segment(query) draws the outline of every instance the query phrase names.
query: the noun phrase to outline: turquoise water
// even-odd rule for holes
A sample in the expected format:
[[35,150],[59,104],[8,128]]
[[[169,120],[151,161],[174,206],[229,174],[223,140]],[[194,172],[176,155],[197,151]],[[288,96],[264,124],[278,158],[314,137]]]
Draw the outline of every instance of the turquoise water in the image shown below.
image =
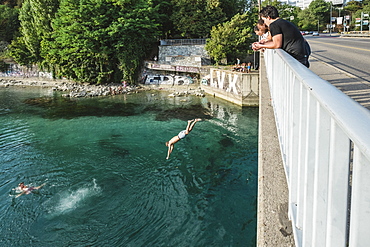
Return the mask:
[[[147,92],[103,98],[64,99],[50,89],[40,88],[0,88],[0,213],[1,231],[0,246],[202,246],[256,246],[257,160],[258,108],[241,109],[234,105],[217,99],[193,97],[168,98],[166,92]],[[166,160],[167,147],[163,144],[187,126],[186,120],[196,117],[205,120],[196,124],[192,132],[183,140],[177,143],[170,159]],[[17,198],[14,188],[22,181],[31,186],[47,183],[41,189]]]

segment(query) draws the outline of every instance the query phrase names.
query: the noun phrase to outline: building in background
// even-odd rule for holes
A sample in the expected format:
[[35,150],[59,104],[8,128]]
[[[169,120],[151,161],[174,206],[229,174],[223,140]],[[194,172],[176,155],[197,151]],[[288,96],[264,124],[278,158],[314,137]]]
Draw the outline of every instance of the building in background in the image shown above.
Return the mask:
[[[298,0],[294,1],[290,0],[279,0],[283,3],[288,4],[293,6],[297,6],[303,9],[307,8],[309,5],[313,0]],[[331,0],[333,1],[325,0],[328,2],[332,2],[334,6],[335,5],[344,5],[350,0]]]

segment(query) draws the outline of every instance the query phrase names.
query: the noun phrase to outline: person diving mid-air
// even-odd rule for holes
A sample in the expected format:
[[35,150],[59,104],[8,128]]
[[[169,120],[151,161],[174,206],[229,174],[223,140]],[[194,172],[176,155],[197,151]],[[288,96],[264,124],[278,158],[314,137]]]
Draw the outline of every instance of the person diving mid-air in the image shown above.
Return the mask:
[[166,159],[168,159],[174,148],[174,144],[183,139],[190,133],[196,123],[196,122],[201,121],[203,120],[199,118],[197,119],[188,120],[188,123],[186,129],[181,131],[180,133],[172,138],[167,142],[164,144],[168,147],[168,151]]

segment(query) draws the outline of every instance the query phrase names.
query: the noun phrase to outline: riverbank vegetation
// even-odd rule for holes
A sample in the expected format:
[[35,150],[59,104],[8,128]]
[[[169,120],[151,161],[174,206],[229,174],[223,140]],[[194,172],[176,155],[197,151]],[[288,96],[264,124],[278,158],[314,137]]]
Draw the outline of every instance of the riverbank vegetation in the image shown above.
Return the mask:
[[[253,27],[258,17],[258,8],[256,0],[208,0],[202,1],[184,0],[26,0],[2,0],[0,7],[0,68],[3,72],[8,66],[4,61],[11,59],[18,64],[27,66],[36,65],[46,71],[51,72],[57,78],[65,78],[79,82],[86,82],[94,84],[127,81],[133,83],[137,81],[144,60],[154,57],[160,39],[185,38],[207,38],[207,50],[211,56],[217,63],[224,59],[232,61],[250,52],[250,45],[256,38],[253,31]],[[325,25],[328,21],[330,8],[324,0],[314,0],[309,7],[303,10],[277,1],[264,1],[263,5],[271,4],[277,7],[282,18],[290,20],[301,28],[306,29],[317,27],[317,16],[321,17],[318,25]]]
[[[126,81],[131,82],[136,82],[144,59],[150,58],[158,45],[159,40],[165,38],[209,38],[209,30],[217,24],[228,20],[237,13],[242,13],[247,7],[244,1],[238,0],[208,0],[204,1],[174,0],[31,0],[10,1],[2,1],[2,8],[13,9],[19,23],[12,22],[16,27],[12,30],[20,30],[15,34],[7,34],[13,38],[7,40],[7,55],[20,65],[37,65],[44,70],[49,71],[56,77],[64,77],[78,82],[101,83]],[[11,22],[10,18],[2,15],[1,19]]]

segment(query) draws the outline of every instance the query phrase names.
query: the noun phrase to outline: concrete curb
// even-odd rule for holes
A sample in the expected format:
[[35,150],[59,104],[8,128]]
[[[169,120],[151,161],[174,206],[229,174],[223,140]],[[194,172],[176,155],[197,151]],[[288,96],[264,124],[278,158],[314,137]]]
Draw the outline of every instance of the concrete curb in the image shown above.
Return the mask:
[[291,222],[288,218],[288,195],[289,195],[285,173],[282,161],[276,126],[268,83],[266,76],[266,70],[263,58],[261,55],[260,78],[260,91],[259,114],[259,143],[258,166],[258,184],[257,229],[257,246],[264,246],[268,247],[277,246],[295,246]]

